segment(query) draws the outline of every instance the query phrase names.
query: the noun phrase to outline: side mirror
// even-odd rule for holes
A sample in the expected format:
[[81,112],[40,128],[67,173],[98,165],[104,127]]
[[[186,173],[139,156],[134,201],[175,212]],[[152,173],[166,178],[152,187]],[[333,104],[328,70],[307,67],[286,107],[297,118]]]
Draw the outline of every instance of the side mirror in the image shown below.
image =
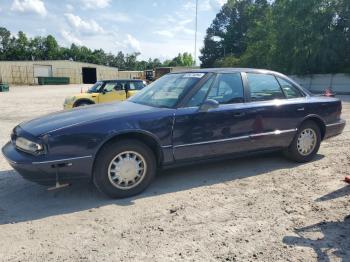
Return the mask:
[[106,92],[103,88],[102,93],[102,94],[106,94]]
[[219,107],[219,102],[213,99],[209,99],[205,101],[204,101],[202,105],[199,107],[199,111],[202,112],[206,112],[210,110],[210,109],[214,109]]

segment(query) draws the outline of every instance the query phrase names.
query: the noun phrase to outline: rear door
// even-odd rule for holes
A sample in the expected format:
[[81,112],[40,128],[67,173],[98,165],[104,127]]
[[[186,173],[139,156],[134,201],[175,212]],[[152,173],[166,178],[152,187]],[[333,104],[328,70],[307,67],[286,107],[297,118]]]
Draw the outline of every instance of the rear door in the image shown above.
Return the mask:
[[246,113],[254,120],[250,130],[252,143],[256,149],[283,147],[288,146],[291,142],[297,130],[298,125],[307,114],[306,98],[299,89],[282,77],[276,77],[272,74],[254,73],[247,72],[243,76],[247,82],[249,101],[250,105]]
[[[173,134],[174,157],[176,161],[179,161],[192,158],[199,158],[217,156],[235,152],[249,150],[250,146],[249,134],[248,133],[252,124],[252,120],[245,112],[247,105],[245,102],[244,89],[240,73],[227,73],[220,74],[207,80],[207,81],[190,100],[186,107],[177,109],[174,125]],[[199,112],[199,105],[206,99],[214,99],[220,103],[219,107],[205,112]]]

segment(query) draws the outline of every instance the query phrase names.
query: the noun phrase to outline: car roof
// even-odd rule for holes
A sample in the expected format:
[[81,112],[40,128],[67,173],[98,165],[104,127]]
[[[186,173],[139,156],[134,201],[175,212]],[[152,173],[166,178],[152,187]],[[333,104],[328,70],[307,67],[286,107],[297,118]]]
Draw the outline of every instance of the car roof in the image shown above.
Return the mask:
[[265,73],[276,74],[280,75],[280,73],[273,71],[265,69],[245,68],[203,68],[201,69],[186,69],[174,72],[172,72],[172,74],[181,73],[221,73],[238,72],[242,72],[261,73]]
[[98,82],[115,82],[122,81],[137,82],[141,82],[144,80],[140,79],[116,79],[114,80],[101,80]]
[[289,77],[281,73],[274,71],[265,69],[247,68],[204,68],[202,69],[194,69],[184,70],[173,72],[170,74],[183,73],[237,73],[244,72],[253,73],[270,74],[287,79],[304,92],[305,94],[310,95],[310,92],[295,81]]

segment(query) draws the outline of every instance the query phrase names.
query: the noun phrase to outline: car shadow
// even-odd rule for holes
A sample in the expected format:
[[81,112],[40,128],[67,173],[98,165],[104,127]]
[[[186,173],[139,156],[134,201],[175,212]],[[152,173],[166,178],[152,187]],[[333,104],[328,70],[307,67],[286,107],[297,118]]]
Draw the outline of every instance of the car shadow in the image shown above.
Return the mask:
[[316,199],[315,201],[317,202],[321,202],[330,200],[341,197],[348,195],[350,195],[350,186],[348,185],[345,186],[337,190],[325,195],[321,197]]
[[349,261],[350,255],[350,214],[344,218],[344,221],[337,221],[321,222],[316,224],[301,228],[297,229],[296,228],[294,232],[299,236],[285,236],[283,239],[283,243],[292,246],[298,246],[312,248],[315,252],[317,256],[317,260],[324,262],[330,261],[330,255],[334,256],[340,259],[340,261]]
[[[113,204],[121,206],[132,205],[135,200],[206,186],[263,174],[267,173],[274,170],[292,168],[302,164],[287,161],[280,153],[276,152],[268,154],[228,160],[161,171],[150,187],[144,192],[136,196],[119,200],[109,199],[102,194],[98,192],[92,184],[88,182],[80,182],[69,187],[54,191],[47,191],[45,187],[29,182],[21,178],[14,170],[0,171],[0,224],[16,223],[44,218],[57,215],[66,214],[87,210]],[[321,159],[323,155],[317,155],[314,161]]]

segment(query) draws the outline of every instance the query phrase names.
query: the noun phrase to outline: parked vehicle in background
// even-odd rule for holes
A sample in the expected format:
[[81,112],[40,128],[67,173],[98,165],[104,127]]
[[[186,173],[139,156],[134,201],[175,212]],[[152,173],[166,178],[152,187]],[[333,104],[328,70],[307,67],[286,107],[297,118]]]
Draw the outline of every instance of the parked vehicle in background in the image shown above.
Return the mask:
[[143,88],[146,84],[143,80],[133,79],[122,79],[118,80],[112,80],[98,81],[90,88],[85,92],[80,93],[73,96],[67,97],[64,102],[64,109],[70,109],[76,107],[89,105],[94,104],[110,102],[115,101],[123,101],[135,94]]
[[143,191],[151,182],[155,176],[157,169],[237,155],[268,150],[282,150],[288,158],[298,162],[306,162],[312,160],[318,151],[321,141],[341,133],[345,125],[345,121],[341,119],[342,104],[340,100],[332,97],[314,96],[287,77],[276,72],[264,70],[231,68],[233,69],[204,69],[179,73],[172,73],[162,77],[126,101],[116,104],[108,104],[58,112],[20,124],[14,128],[10,141],[2,149],[4,155],[12,167],[27,179],[44,184],[58,182],[67,182],[83,178],[92,179],[97,188],[111,197],[127,197]]
[[155,73],[153,69],[149,69],[151,70],[145,70],[144,72],[144,76],[147,81],[151,82],[155,80]]
[[173,68],[174,67],[159,67],[155,69],[155,79],[158,79],[163,76],[167,74],[172,72]]

